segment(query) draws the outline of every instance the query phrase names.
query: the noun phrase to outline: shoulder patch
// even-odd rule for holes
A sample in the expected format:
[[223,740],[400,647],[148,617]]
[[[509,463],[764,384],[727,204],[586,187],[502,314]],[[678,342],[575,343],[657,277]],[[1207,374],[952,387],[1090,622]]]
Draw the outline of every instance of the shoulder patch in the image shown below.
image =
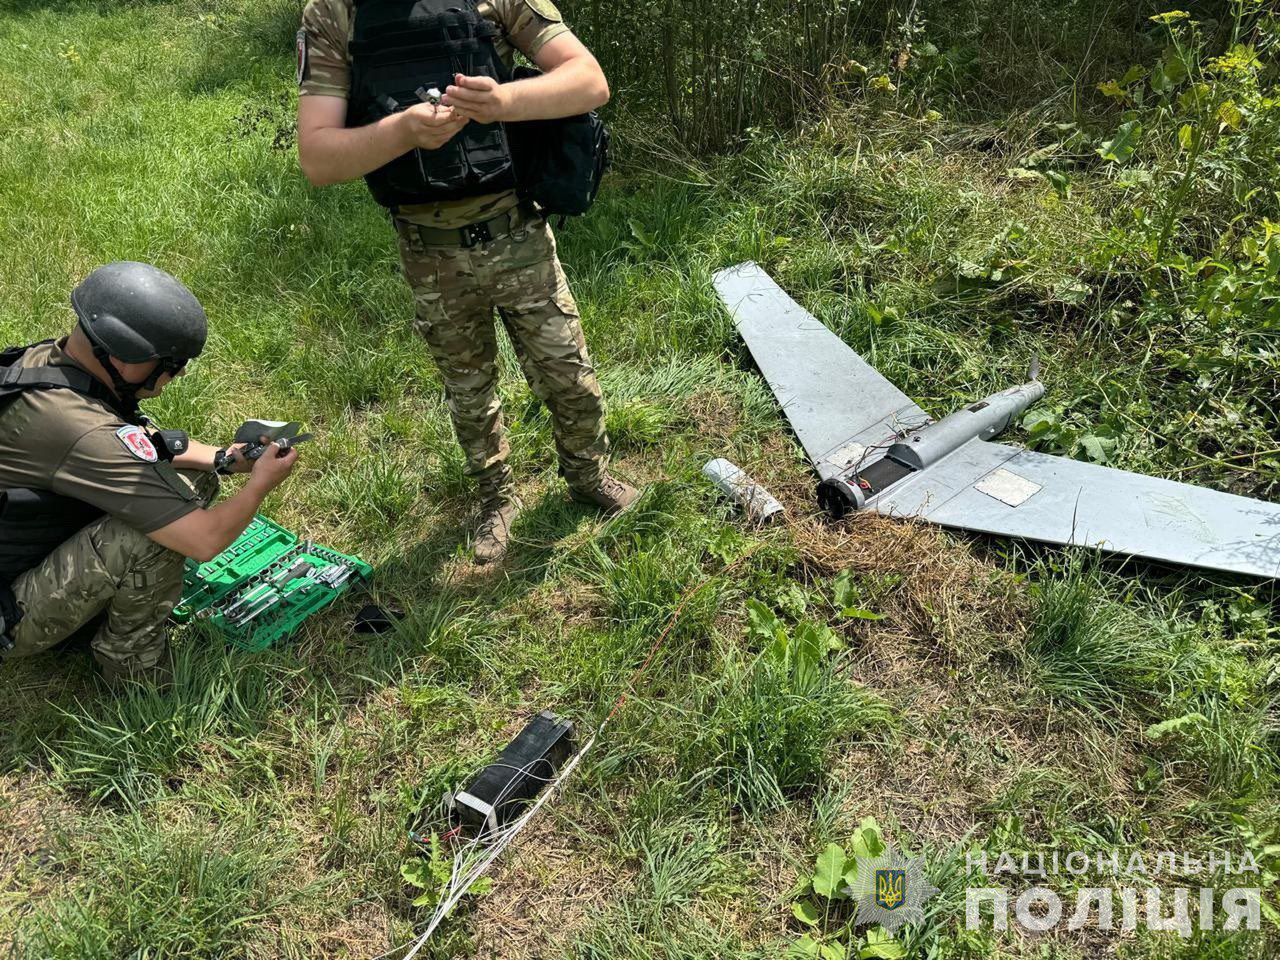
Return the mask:
[[560,12],[551,0],[524,0],[524,3],[536,14],[543,19],[548,21],[557,23],[563,20],[562,14]]
[[148,434],[142,427],[135,425],[126,425],[116,430],[116,435],[122,446],[136,459],[150,463],[156,463],[158,459],[158,453]]
[[297,83],[300,84],[308,78],[308,59],[307,36],[305,28],[298,30],[296,35]]

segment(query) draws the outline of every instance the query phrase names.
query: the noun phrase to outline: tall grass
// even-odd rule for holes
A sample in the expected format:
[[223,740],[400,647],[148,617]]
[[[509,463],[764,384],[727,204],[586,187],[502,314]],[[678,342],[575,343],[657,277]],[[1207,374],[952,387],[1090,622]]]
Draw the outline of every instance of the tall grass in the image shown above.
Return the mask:
[[30,915],[16,945],[20,956],[93,960],[126,957],[180,957],[210,959],[267,956],[291,905],[313,894],[324,884],[291,874],[287,865],[294,846],[280,834],[268,840],[259,835],[265,823],[248,824],[239,832],[222,828],[199,829],[195,826],[166,826],[136,818],[96,823],[90,832],[65,835],[55,856],[61,865],[78,870],[83,883],[55,896]]

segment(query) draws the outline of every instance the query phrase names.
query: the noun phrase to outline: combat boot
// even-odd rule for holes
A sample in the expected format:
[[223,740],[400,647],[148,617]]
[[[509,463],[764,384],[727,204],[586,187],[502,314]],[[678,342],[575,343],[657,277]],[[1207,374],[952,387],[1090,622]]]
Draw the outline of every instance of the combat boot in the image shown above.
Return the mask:
[[640,491],[626,483],[608,474],[603,474],[595,488],[584,490],[570,487],[570,497],[576,501],[596,506],[611,514],[621,513],[633,504],[640,495]]
[[502,501],[486,507],[475,535],[473,547],[475,561],[479,564],[486,564],[498,561],[506,554],[511,537],[511,526],[521,509],[519,503],[514,501]]

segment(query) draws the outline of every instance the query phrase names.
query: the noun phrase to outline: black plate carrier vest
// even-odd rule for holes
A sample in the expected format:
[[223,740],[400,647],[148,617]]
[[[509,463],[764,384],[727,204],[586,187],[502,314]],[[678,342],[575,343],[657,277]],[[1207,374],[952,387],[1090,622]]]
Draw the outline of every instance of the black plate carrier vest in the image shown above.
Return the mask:
[[[39,564],[47,555],[90,522],[102,515],[102,511],[82,501],[41,490],[0,490],[0,607],[4,604],[5,587],[23,573]],[[106,387],[79,369],[67,367],[21,367],[19,361],[29,346],[0,350],[0,411],[26,389],[65,389],[102,401],[130,422],[136,422],[136,416],[119,408],[115,397]]]
[[[366,125],[422,102],[433,87],[443,92],[457,74],[491,77],[505,84],[512,74],[494,47],[500,29],[477,12],[477,0],[357,0],[351,43],[352,77],[346,124],[350,127]],[[516,186],[511,153],[502,123],[482,124],[469,122],[452,140],[437,150],[414,149],[364,177],[374,198],[384,207],[442,202],[503,191]]]

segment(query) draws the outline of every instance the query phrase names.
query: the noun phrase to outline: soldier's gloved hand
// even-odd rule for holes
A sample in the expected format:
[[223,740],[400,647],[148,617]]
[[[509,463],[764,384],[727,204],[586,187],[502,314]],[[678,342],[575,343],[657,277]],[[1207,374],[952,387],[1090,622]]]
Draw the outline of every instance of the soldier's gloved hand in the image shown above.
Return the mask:
[[296,448],[291,448],[281,457],[279,444],[273,442],[253,464],[249,483],[262,485],[264,492],[272,490],[287,478],[297,461],[298,453]]
[[459,116],[450,108],[424,102],[412,106],[396,115],[406,140],[406,148],[417,148],[431,150],[438,149],[454,137],[469,121],[468,117]]
[[510,105],[510,90],[493,78],[482,76],[472,77],[456,73],[453,84],[448,86],[441,100],[442,104],[452,108],[455,114],[486,124],[505,119]]

